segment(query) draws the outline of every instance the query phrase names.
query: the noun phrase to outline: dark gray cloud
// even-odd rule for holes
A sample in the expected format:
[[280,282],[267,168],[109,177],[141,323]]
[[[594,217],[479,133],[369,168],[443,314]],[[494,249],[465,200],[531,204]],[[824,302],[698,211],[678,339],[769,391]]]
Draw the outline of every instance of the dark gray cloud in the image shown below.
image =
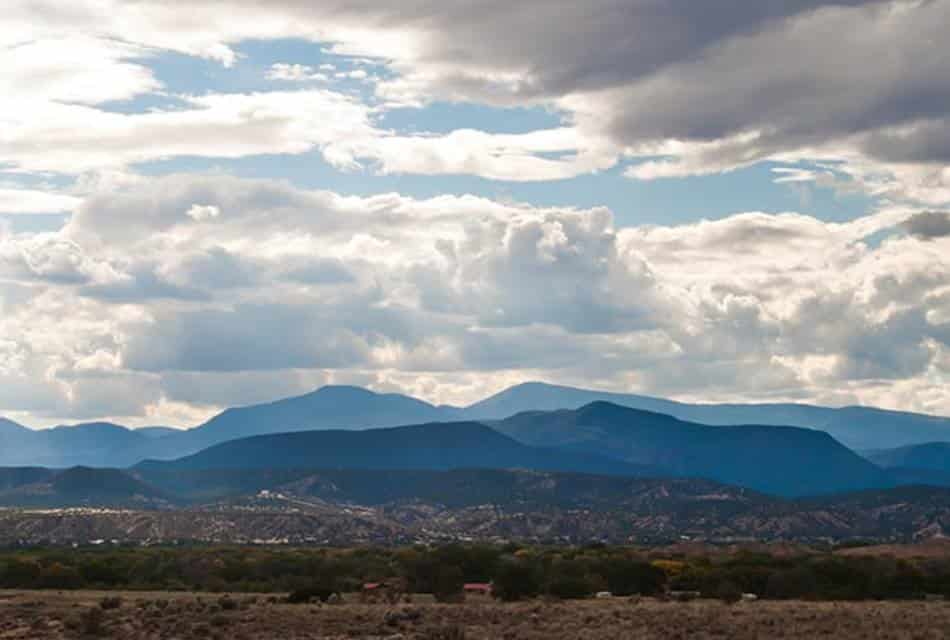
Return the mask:
[[875,323],[864,320],[861,327],[851,332],[844,341],[843,353],[834,372],[841,379],[907,379],[924,373],[933,359],[933,353],[927,342],[927,338],[936,329],[928,323],[921,308],[916,309],[894,314],[883,322]]
[[783,152],[820,147],[858,150],[879,162],[945,164],[950,156],[950,126],[944,114],[950,99],[950,84],[945,69],[950,47],[943,32],[950,19],[949,3],[913,0],[834,0],[697,2],[690,0],[595,0],[590,2],[546,1],[507,3],[432,2],[422,0],[393,4],[374,2],[323,3],[311,9],[291,0],[282,6],[312,19],[322,15],[335,24],[408,32],[414,47],[411,54],[380,45],[379,53],[392,56],[398,77],[379,86],[384,95],[416,91],[422,97],[445,96],[506,105],[532,100],[557,103],[586,131],[606,136],[616,144],[634,146],[673,140],[716,144],[715,148],[689,152],[700,167],[713,170],[746,164]]
[[[950,126],[943,106],[950,102],[945,25],[950,23],[950,3],[928,0],[726,0],[703,2],[692,0],[525,0],[521,2],[442,0],[308,2],[304,0],[195,0],[186,16],[166,1],[146,0],[135,3],[92,3],[75,11],[74,27],[161,49],[169,49],[234,62],[234,46],[243,41],[301,37],[329,42],[347,54],[375,56],[388,69],[374,80],[380,99],[416,105],[439,99],[506,105],[541,104],[558,110],[580,131],[579,139],[598,150],[597,167],[608,166],[626,146],[636,156],[672,155],[686,159],[679,174],[723,171],[782,154],[903,164],[939,167],[950,159]],[[259,145],[279,134],[253,128],[244,150],[235,151],[225,144],[222,154],[297,153],[294,123],[306,114],[288,112],[279,132],[283,145]],[[356,138],[347,126],[342,131],[312,127],[320,136],[310,141],[342,164],[382,153],[371,144],[355,150],[344,142]],[[135,140],[119,135],[126,162],[169,138],[163,127]],[[187,151],[176,145],[158,155],[211,152],[222,140],[235,141],[236,131],[221,129],[209,138],[192,139]],[[62,17],[18,8],[26,25],[38,20],[53,30],[63,28]],[[407,172],[460,170],[450,163],[384,163]],[[923,202],[943,201],[921,196],[920,189],[941,192],[932,183],[890,190]],[[488,162],[473,172],[495,177],[514,173]],[[372,136],[363,104],[345,102],[356,109],[365,134]],[[88,156],[104,136],[71,142],[87,146]],[[630,173],[641,178],[672,174],[668,171]],[[655,150],[671,143],[691,143],[669,152]],[[33,157],[35,138],[28,138],[26,161]],[[260,108],[266,111],[280,105],[280,100]],[[66,159],[45,154],[43,162]],[[924,183],[921,175],[901,180]],[[207,203],[197,196],[187,206]],[[210,125],[198,122],[201,136]],[[224,105],[238,96],[219,98]],[[254,101],[247,113],[258,113]]]
[[[603,104],[591,108],[592,118],[607,113],[607,130],[617,139],[632,143],[646,139],[677,139],[711,143],[748,133],[747,138],[711,152],[722,162],[739,163],[782,151],[826,144],[830,140],[865,135],[872,137],[859,145],[877,159],[906,162],[941,162],[947,158],[947,123],[940,119],[950,98],[950,84],[944,72],[947,51],[941,51],[945,39],[938,35],[950,15],[947,3],[891,3],[878,7],[812,13],[712,47],[701,56],[632,82],[607,96],[610,106]],[[894,134],[885,132],[888,128],[909,126],[928,121],[926,132]]]
[[[943,118],[950,95],[950,84],[944,71],[948,51],[942,29],[950,18],[948,3],[911,0],[834,0],[697,2],[690,0],[598,0],[580,3],[563,0],[508,3],[431,2],[422,0],[393,4],[374,2],[321,3],[310,10],[297,2],[284,2],[283,7],[309,17],[326,16],[334,23],[409,32],[417,46],[410,60],[393,51],[396,67],[411,84],[419,82],[435,95],[442,94],[505,104],[534,99],[555,101],[576,96],[568,108],[579,107],[581,124],[608,133],[618,144],[635,144],[658,140],[718,141],[754,131],[758,136],[734,149],[728,162],[826,143],[831,138],[868,135],[859,146],[877,159],[902,162],[945,162],[950,154],[950,130]],[[888,128],[924,124],[915,132],[889,133]]]
[[[457,88],[478,85],[465,77],[464,65],[528,72],[529,78],[508,88],[519,98],[546,97],[619,86],[673,64],[698,58],[704,49],[731,38],[757,32],[775,22],[828,7],[861,7],[882,4],[883,0],[782,0],[698,2],[691,0],[527,0],[515,4],[498,0],[471,2],[464,0],[409,0],[401,2],[381,2],[367,0],[312,3],[295,0],[283,0],[273,5],[307,19],[329,19],[346,25],[393,30],[406,29],[422,35],[420,55],[422,62],[457,65]],[[253,0],[241,0],[237,3],[248,7],[260,6]],[[211,1],[210,5],[236,3]]]
[[940,211],[929,211],[915,214],[909,217],[901,226],[910,234],[920,239],[929,240],[950,236],[950,212]]
[[[888,161],[900,163],[917,162],[945,165],[950,163],[950,119],[942,117],[936,118],[925,118],[931,114],[921,113],[923,119],[907,127],[899,127],[893,130],[874,131],[867,136],[863,144],[864,150],[872,156]],[[939,111],[939,115],[944,115],[948,94],[945,88],[938,96],[919,96],[922,105]],[[934,91],[939,91],[941,87],[934,87]]]

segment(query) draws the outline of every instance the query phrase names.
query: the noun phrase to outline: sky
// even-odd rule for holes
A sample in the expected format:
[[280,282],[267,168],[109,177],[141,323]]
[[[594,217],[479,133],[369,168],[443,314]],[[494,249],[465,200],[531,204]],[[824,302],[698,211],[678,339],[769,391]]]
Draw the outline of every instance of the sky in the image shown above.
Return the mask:
[[104,418],[132,425],[195,425],[221,409],[302,393],[325,384],[355,384],[454,405],[472,402],[515,383],[533,380],[699,401],[861,404],[950,416],[950,49],[948,0],[717,0],[518,0],[372,0],[193,0],[187,10],[161,0],[7,0],[0,22],[0,415],[34,427]]

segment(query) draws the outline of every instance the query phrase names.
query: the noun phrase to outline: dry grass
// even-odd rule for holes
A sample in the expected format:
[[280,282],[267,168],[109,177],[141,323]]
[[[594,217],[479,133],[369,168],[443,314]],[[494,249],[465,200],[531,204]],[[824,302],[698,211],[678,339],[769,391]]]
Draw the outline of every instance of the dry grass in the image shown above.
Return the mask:
[[70,638],[92,637],[165,640],[197,638],[231,640],[291,639],[514,640],[614,640],[619,638],[666,639],[723,639],[798,638],[922,640],[950,637],[950,602],[820,603],[786,602],[753,602],[729,606],[713,601],[667,603],[646,599],[635,602],[627,599],[501,604],[486,600],[456,605],[440,605],[419,597],[413,604],[393,606],[382,604],[290,605],[272,601],[269,596],[233,595],[229,602],[214,594],[122,593],[122,606],[102,609],[101,603],[106,594],[91,592],[0,592],[0,638]]

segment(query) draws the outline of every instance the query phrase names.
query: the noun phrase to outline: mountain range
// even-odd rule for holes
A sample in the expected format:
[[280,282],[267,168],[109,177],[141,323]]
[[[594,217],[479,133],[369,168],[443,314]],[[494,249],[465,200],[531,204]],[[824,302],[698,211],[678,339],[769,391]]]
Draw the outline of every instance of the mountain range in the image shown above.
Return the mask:
[[649,477],[684,477],[707,478],[778,495],[809,495],[894,485],[888,474],[822,432],[792,427],[750,426],[715,427],[685,422],[663,415],[597,401],[575,411],[527,412],[487,425],[476,422],[438,423],[361,431],[327,430],[265,435],[228,441],[175,461],[147,461],[135,467],[170,470],[261,469],[391,469],[442,470],[465,468],[517,468]]
[[435,423],[365,430],[314,430],[252,436],[223,442],[175,460],[146,460],[133,467],[136,472],[164,473],[167,477],[182,472],[324,469],[390,470],[518,469],[659,478],[703,478],[781,496],[803,496],[893,486],[899,483],[886,471],[854,453],[826,433],[802,428],[755,425],[717,427],[682,421],[665,415],[596,401],[577,410],[536,411],[522,413],[500,421]]
[[575,471],[620,475],[662,475],[664,471],[645,464],[630,463],[610,456],[525,445],[483,424],[476,422],[437,423],[358,431],[334,430],[294,432],[256,436],[229,441],[173,461],[146,461],[137,465],[136,469],[187,470],[241,469],[387,469],[446,470],[462,468],[524,468],[542,470]]
[[886,468],[913,468],[939,472],[950,473],[950,442],[932,442],[889,449],[877,450],[864,453],[866,457],[877,465]]
[[914,484],[950,487],[950,442],[934,442],[889,449],[880,449],[862,453],[867,459],[886,471],[897,484]]
[[[139,434],[108,423],[51,429],[48,442],[76,442],[75,451],[90,451],[79,435],[91,433],[149,451],[149,443],[172,443],[184,437],[212,441],[228,432],[228,423],[244,424],[245,433],[279,429],[283,421],[270,421],[267,416],[302,416],[346,398],[359,398],[365,406],[357,413],[338,408],[332,419],[351,428],[294,430],[229,439],[173,459],[148,459],[124,469],[78,466],[58,470],[37,466],[0,468],[0,540],[34,543],[98,540],[163,541],[401,543],[469,539],[518,539],[578,542],[592,540],[658,542],[685,536],[706,539],[813,539],[869,537],[890,542],[944,534],[950,527],[950,489],[916,484],[949,485],[943,442],[856,454],[825,431],[763,424],[712,426],[598,400],[575,409],[531,410],[500,419],[460,420],[368,429],[368,421],[383,421],[375,407],[406,408],[428,418],[431,410],[397,396],[382,396],[350,388],[330,388],[287,401],[224,412],[192,434],[154,429]],[[0,436],[21,438],[24,427],[4,422]],[[432,407],[437,412],[457,417],[457,409]],[[76,511],[60,511],[69,507],[95,507]]]
[[851,449],[889,448],[925,442],[950,440],[950,418],[858,406],[830,408],[804,404],[783,403],[763,404],[692,404],[646,396],[595,391],[534,382],[516,385],[464,409],[468,419],[491,419],[533,410],[575,409],[592,402],[603,401],[618,405],[670,415],[682,420],[711,425],[726,425],[749,424],[803,427],[825,431]]
[[247,436],[298,431],[337,429],[353,430],[435,422],[500,420],[522,412],[574,409],[599,401],[668,415],[684,421],[719,426],[750,424],[765,426],[796,426],[825,431],[846,446],[859,450],[874,450],[939,441],[950,441],[950,418],[861,407],[830,408],[793,404],[687,404],[645,396],[601,392],[537,383],[519,384],[469,407],[436,406],[401,394],[379,394],[358,387],[326,386],[308,394],[257,405],[227,409],[194,429],[177,430],[160,427],[134,430],[108,423],[90,423],[36,431],[0,418],[0,465],[66,467],[76,465],[128,467],[148,458],[169,460],[196,453],[212,445]]
[[0,419],[0,464],[63,467],[78,465],[103,466],[121,466],[129,451],[133,451],[140,447],[144,448],[167,435],[181,433],[177,430],[160,427],[133,429],[106,422],[96,422],[34,430],[8,420]]
[[521,413],[499,422],[490,423],[494,428],[526,444],[556,447],[563,450],[595,454],[662,469],[664,476],[707,478],[778,495],[810,495],[893,485],[885,472],[841,444],[825,432],[802,428],[760,425],[712,426],[682,421],[667,415],[628,408],[599,400],[576,410],[538,411]]
[[[945,443],[931,442],[895,448],[878,447],[859,455],[838,440],[832,430],[773,424],[787,417],[837,418],[838,430],[862,434],[861,442],[891,442],[897,424],[908,438],[950,432],[950,419],[860,408],[869,421],[841,424],[842,416],[859,413],[801,405],[686,405],[648,397],[611,394],[538,384],[523,384],[465,408],[432,405],[400,394],[379,394],[356,387],[330,386],[304,395],[263,404],[227,409],[196,428],[185,430],[156,427],[134,430],[110,423],[89,423],[35,431],[6,420],[0,421],[0,465],[33,468],[0,474],[0,490],[7,490],[6,504],[15,504],[19,495],[24,504],[95,503],[96,487],[90,486],[90,496],[57,492],[38,480],[27,498],[22,489],[4,489],[4,482],[38,473],[34,468],[132,468],[137,473],[169,478],[182,472],[210,474],[231,470],[271,474],[271,478],[300,469],[448,471],[458,469],[516,469],[657,478],[701,478],[777,496],[810,496],[913,484],[950,486]],[[160,505],[170,494],[146,484],[116,495]],[[770,419],[759,423],[709,424],[672,415],[673,410],[720,419],[762,416]],[[229,495],[213,482],[193,485],[184,493],[208,497]],[[575,408],[563,408],[592,397],[599,398]],[[650,405],[650,410],[628,406],[635,403]],[[85,475],[65,476],[79,482]],[[877,424],[889,416],[886,428]]]

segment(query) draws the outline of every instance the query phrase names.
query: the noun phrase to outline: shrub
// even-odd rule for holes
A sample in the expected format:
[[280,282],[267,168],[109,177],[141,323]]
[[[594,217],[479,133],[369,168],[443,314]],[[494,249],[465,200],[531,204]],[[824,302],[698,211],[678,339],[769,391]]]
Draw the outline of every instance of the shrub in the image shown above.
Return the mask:
[[607,557],[600,562],[596,569],[606,582],[607,590],[618,596],[627,596],[636,594],[645,595],[653,595],[664,591],[667,579],[667,574],[661,566],[630,558]]
[[510,559],[498,564],[493,581],[493,595],[503,601],[515,601],[537,596],[541,589],[541,581],[540,572],[530,559]]
[[816,577],[812,571],[804,566],[775,572],[770,575],[767,582],[765,593],[768,597],[778,599],[800,599],[816,593],[818,588]]
[[456,566],[442,566],[436,571],[432,585],[432,594],[437,602],[461,602],[464,598],[464,591],[463,593],[464,582],[461,569]]
[[286,601],[291,604],[306,604],[316,600],[323,602],[329,602],[331,596],[335,595],[335,590],[329,587],[320,585],[311,585],[311,586],[300,588],[293,591],[288,595]]

